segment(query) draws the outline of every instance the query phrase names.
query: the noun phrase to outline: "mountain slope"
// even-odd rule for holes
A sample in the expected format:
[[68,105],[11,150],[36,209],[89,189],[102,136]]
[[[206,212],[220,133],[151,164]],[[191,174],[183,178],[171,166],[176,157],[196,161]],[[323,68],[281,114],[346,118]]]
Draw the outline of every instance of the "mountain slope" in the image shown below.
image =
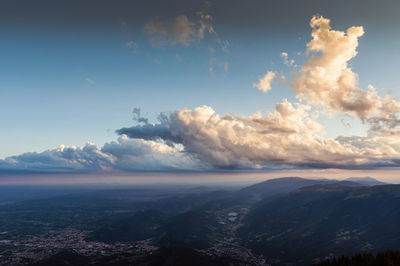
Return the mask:
[[367,186],[384,185],[388,184],[383,182],[382,182],[376,179],[369,177],[351,177],[344,180],[354,182]]
[[375,251],[390,248],[396,249],[400,247],[400,189],[400,185],[389,185],[370,187],[360,186],[351,182],[346,181],[332,184],[304,187],[273,200],[257,206],[248,215],[245,220],[245,224],[240,231],[242,237],[255,251],[277,261],[292,262],[303,264],[311,263],[314,258],[321,258],[330,254],[349,254],[364,251]]
[[246,187],[240,190],[235,193],[235,197],[239,200],[243,200],[253,202],[283,194],[293,191],[302,187],[314,185],[319,184],[328,184],[338,182],[334,180],[318,179],[308,179],[297,177],[284,177],[272,179]]

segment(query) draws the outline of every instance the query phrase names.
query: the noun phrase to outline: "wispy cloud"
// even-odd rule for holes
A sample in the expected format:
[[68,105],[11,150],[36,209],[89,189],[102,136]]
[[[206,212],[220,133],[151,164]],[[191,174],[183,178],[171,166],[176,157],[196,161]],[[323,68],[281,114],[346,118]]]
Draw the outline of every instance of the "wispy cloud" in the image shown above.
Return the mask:
[[88,77],[84,79],[88,82],[88,83],[93,85],[95,83],[94,80]]
[[211,34],[215,33],[214,29],[210,22],[212,19],[211,15],[205,14],[198,12],[197,15],[197,21],[191,20],[185,15],[180,15],[175,18],[171,21],[158,21],[154,20],[146,23],[145,28],[149,36],[151,44],[154,46],[158,46],[171,45],[179,44],[187,46],[191,43],[203,39],[206,33],[210,33]]
[[125,43],[126,47],[132,51],[132,53],[136,53],[138,46],[133,40],[129,40],[131,41],[128,41]]
[[228,62],[224,62],[223,65],[224,71],[227,72],[229,71],[229,63]]
[[[213,37],[211,42],[208,42],[209,62],[209,72],[212,77],[215,71],[214,65],[219,61],[216,51],[228,52],[229,48],[229,40],[222,40],[212,24],[213,20],[212,16],[203,11],[199,11],[193,16],[189,16],[182,14],[172,19],[163,21],[155,20],[150,21],[145,24],[145,29],[148,35],[150,43],[155,47],[161,47],[169,45],[171,46],[178,45],[189,46],[193,43],[199,42],[209,35]],[[226,73],[228,69],[228,65],[222,63],[222,68]]]
[[283,58],[285,66],[286,65],[292,67],[296,64],[295,63],[294,59],[289,59],[289,57],[288,53],[284,52],[282,52],[281,55],[282,59]]

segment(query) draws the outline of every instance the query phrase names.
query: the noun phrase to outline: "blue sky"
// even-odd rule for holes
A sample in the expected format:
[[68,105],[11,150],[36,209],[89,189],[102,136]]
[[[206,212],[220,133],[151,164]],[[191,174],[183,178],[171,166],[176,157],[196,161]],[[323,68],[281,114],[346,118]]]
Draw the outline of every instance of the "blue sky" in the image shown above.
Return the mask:
[[[57,7],[49,1],[41,1],[37,3],[4,1],[1,5],[0,47],[2,56],[0,67],[0,105],[2,129],[0,133],[0,158],[31,152],[40,152],[57,147],[61,144],[82,146],[92,141],[99,147],[118,138],[117,129],[134,126],[132,110],[136,107],[141,108],[142,114],[157,124],[157,115],[162,112],[175,112],[184,108],[193,109],[198,106],[207,105],[220,115],[228,113],[243,116],[249,116],[256,112],[274,111],[275,104],[287,99],[293,103],[298,101],[293,89],[278,80],[272,81],[272,89],[265,94],[251,86],[268,71],[290,74],[291,68],[284,64],[281,53],[285,52],[300,65],[307,61],[306,45],[311,39],[309,22],[313,15],[321,15],[331,20],[331,28],[342,31],[352,26],[363,26],[365,34],[359,38],[358,55],[349,61],[349,65],[359,78],[358,87],[365,89],[372,83],[380,96],[390,93],[395,97],[400,97],[398,71],[400,67],[400,37],[398,33],[400,4],[395,1],[382,1],[377,7],[374,1],[263,1],[222,1],[218,2],[172,1],[168,3],[137,1],[88,1],[84,4],[72,1]],[[186,45],[182,43],[168,43],[160,47],[153,45],[146,24],[152,21],[169,24],[178,16],[183,15],[197,24],[199,11],[212,16],[211,24],[216,34],[205,34],[203,38],[196,38]],[[346,113],[334,112],[329,115],[323,114],[316,118],[325,128],[325,138],[335,138],[341,135],[367,136],[368,125],[363,124],[359,118]],[[228,44],[223,49],[221,42]]]

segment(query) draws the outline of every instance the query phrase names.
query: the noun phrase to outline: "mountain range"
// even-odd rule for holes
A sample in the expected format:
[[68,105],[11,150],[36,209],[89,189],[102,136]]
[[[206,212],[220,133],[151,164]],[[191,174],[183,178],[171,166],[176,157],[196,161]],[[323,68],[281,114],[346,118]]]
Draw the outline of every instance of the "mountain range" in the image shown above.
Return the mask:
[[[371,252],[392,248],[400,248],[400,229],[397,225],[400,221],[400,186],[387,184],[371,178],[351,178],[341,181],[321,179],[317,180],[305,179],[296,177],[273,179],[232,192],[216,199],[207,194],[201,196],[210,200],[190,210],[169,217],[165,214],[163,222],[159,223],[160,213],[146,213],[146,227],[135,221],[145,213],[136,214],[121,223],[128,228],[142,228],[141,235],[149,225],[155,231],[145,237],[152,237],[162,246],[168,246],[177,243],[182,243],[194,249],[205,250],[219,249],[221,255],[232,246],[251,252],[247,260],[255,264],[260,263],[261,259],[252,259],[253,256],[264,258],[266,263],[279,265],[289,263],[305,265],[339,255],[350,255],[357,252]],[[111,240],[124,240],[131,230],[108,230]],[[102,235],[106,228],[98,228],[93,235]],[[242,250],[235,255],[233,251],[229,255],[237,259],[241,256]],[[119,236],[118,231],[125,232]],[[133,238],[139,234],[134,234]]]
[[[176,265],[183,265],[192,258],[204,265],[309,265],[339,256],[365,252],[374,253],[388,249],[399,250],[400,244],[400,185],[387,184],[371,178],[349,178],[344,180],[308,179],[297,177],[283,177],[269,180],[239,189],[197,187],[193,188],[121,189],[82,192],[42,199],[32,200],[0,206],[0,218],[8,222],[0,226],[0,231],[7,232],[0,236],[0,240],[5,241],[8,232],[18,232],[20,240],[42,232],[70,229],[81,231],[84,238],[83,243],[103,243],[110,246],[133,246],[155,247],[155,251],[137,252],[120,255],[111,253],[106,256],[95,256],[85,253],[73,254],[64,249],[56,257],[44,258],[51,261],[56,260],[59,265],[83,261],[96,265],[111,260],[116,263],[104,265],[123,265],[127,261],[135,261],[140,265],[169,265],[161,263],[164,259],[174,261]],[[47,265],[45,261],[35,261],[39,265]],[[168,254],[175,254],[172,259]]]

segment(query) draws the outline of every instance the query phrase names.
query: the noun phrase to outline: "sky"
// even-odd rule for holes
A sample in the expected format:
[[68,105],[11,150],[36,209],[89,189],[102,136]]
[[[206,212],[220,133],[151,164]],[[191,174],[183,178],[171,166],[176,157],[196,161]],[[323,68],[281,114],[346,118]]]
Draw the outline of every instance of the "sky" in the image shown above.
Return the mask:
[[1,1],[0,6],[0,105],[2,129],[0,133],[0,179],[11,181],[15,178],[44,175],[48,177],[93,175],[110,176],[143,173],[168,174],[174,172],[196,177],[199,173],[251,173],[265,175],[299,172],[311,176],[341,171],[345,175],[355,174],[393,177],[400,164],[400,143],[399,139],[400,85],[398,74],[400,67],[399,2],[387,0],[378,2],[369,0],[357,1],[239,1],[235,0],[207,1],[121,1],[70,1],[60,2],[40,1]]

